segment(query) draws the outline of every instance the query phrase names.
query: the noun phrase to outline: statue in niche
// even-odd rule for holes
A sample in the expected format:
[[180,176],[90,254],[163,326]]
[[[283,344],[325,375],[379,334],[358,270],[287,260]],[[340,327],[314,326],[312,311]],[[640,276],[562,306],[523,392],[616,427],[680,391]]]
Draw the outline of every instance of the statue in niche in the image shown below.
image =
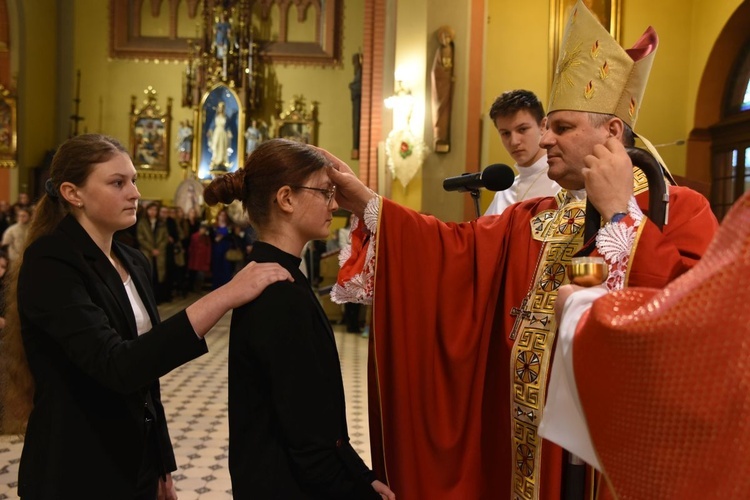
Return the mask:
[[252,119],[249,126],[246,130],[244,135],[246,143],[245,155],[249,155],[263,139],[262,132],[258,125],[257,119]]
[[230,23],[226,21],[226,17],[224,15],[220,18],[216,17],[214,47],[216,51],[216,57],[219,59],[224,59],[228,52],[230,30],[231,26]]
[[451,26],[442,26],[437,31],[436,36],[440,44],[436,51],[431,72],[432,94],[432,113],[434,140],[434,151],[438,153],[448,153],[450,149],[450,126],[454,75],[453,71],[454,63],[454,41],[455,34]]
[[181,121],[178,129],[177,138],[178,159],[180,163],[189,163],[192,158],[193,129],[191,123],[188,121]]
[[229,149],[231,142],[231,132],[227,128],[227,117],[225,109],[225,103],[221,100],[217,105],[213,123],[208,132],[209,136],[208,145],[212,155],[211,157],[210,170],[223,171],[227,171],[229,164]]
[[360,130],[361,110],[362,80],[362,53],[355,53],[352,59],[354,71],[354,78],[349,86],[352,104],[352,125],[353,143],[351,157],[353,159],[359,159]]
[[229,50],[229,46],[231,42],[231,25],[226,18],[226,14],[222,14],[221,17],[216,17],[214,42],[213,44],[217,58],[222,62],[221,71],[222,78],[226,81],[227,75],[227,62]]

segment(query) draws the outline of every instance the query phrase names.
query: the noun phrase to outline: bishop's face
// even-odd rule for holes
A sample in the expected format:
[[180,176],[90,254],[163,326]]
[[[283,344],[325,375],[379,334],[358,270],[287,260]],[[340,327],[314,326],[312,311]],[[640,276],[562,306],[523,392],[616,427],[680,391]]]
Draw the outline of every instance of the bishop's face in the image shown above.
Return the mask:
[[607,125],[596,126],[592,125],[587,112],[562,110],[553,112],[548,115],[547,129],[543,134],[539,145],[547,150],[549,168],[548,177],[566,189],[578,190],[584,188],[584,179],[581,171],[584,165],[583,159],[592,153],[595,144],[603,144],[610,135]]

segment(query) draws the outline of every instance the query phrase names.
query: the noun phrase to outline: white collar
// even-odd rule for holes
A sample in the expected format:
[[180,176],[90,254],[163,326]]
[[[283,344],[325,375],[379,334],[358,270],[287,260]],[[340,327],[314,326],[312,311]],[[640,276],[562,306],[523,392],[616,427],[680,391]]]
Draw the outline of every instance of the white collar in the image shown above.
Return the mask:
[[514,165],[516,170],[518,174],[521,179],[532,177],[544,170],[548,169],[547,155],[545,154],[532,164],[526,167],[520,167],[517,163]]
[[574,199],[579,200],[584,200],[586,197],[586,193],[585,189],[581,189],[577,190],[569,190],[567,191],[570,196]]

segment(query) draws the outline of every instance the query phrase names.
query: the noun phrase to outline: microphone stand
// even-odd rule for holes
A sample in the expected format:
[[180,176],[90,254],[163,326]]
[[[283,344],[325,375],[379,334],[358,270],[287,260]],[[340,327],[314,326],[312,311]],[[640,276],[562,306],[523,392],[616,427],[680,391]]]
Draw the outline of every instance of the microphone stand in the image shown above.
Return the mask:
[[480,193],[479,189],[471,189],[473,190],[469,190],[469,194],[470,194],[474,202],[474,205],[477,219],[479,216],[480,218],[480,202],[479,204]]

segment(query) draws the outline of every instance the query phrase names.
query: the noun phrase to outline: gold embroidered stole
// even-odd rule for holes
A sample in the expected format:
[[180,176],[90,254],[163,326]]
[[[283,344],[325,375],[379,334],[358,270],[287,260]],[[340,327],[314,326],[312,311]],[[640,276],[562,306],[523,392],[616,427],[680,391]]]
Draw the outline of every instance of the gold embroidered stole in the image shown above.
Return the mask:
[[512,500],[536,500],[539,496],[542,444],[542,439],[537,432],[546,398],[547,382],[556,332],[556,324],[553,307],[560,286],[569,282],[566,271],[566,265],[582,245],[585,216],[585,200],[574,200],[564,204],[566,192],[562,190],[557,196],[559,209],[540,212],[530,221],[533,238],[542,244],[527,307],[528,312],[521,321],[511,355],[511,432],[513,460]]
[[[569,282],[565,266],[582,245],[586,200],[575,200],[564,205],[567,192],[563,190],[556,196],[560,209],[540,212],[530,221],[532,237],[543,244],[534,277],[534,288],[530,295],[526,308],[528,312],[522,315],[511,355],[511,435],[513,459],[512,500],[536,500],[539,496],[542,442],[537,432],[544,408],[550,365],[557,328],[553,309],[559,287]],[[634,165],[634,196],[649,190],[646,177],[640,168]]]
[[[648,184],[646,176],[644,172],[638,167],[634,165],[633,169],[634,179],[634,197],[648,190]],[[669,183],[667,180],[667,186]]]

